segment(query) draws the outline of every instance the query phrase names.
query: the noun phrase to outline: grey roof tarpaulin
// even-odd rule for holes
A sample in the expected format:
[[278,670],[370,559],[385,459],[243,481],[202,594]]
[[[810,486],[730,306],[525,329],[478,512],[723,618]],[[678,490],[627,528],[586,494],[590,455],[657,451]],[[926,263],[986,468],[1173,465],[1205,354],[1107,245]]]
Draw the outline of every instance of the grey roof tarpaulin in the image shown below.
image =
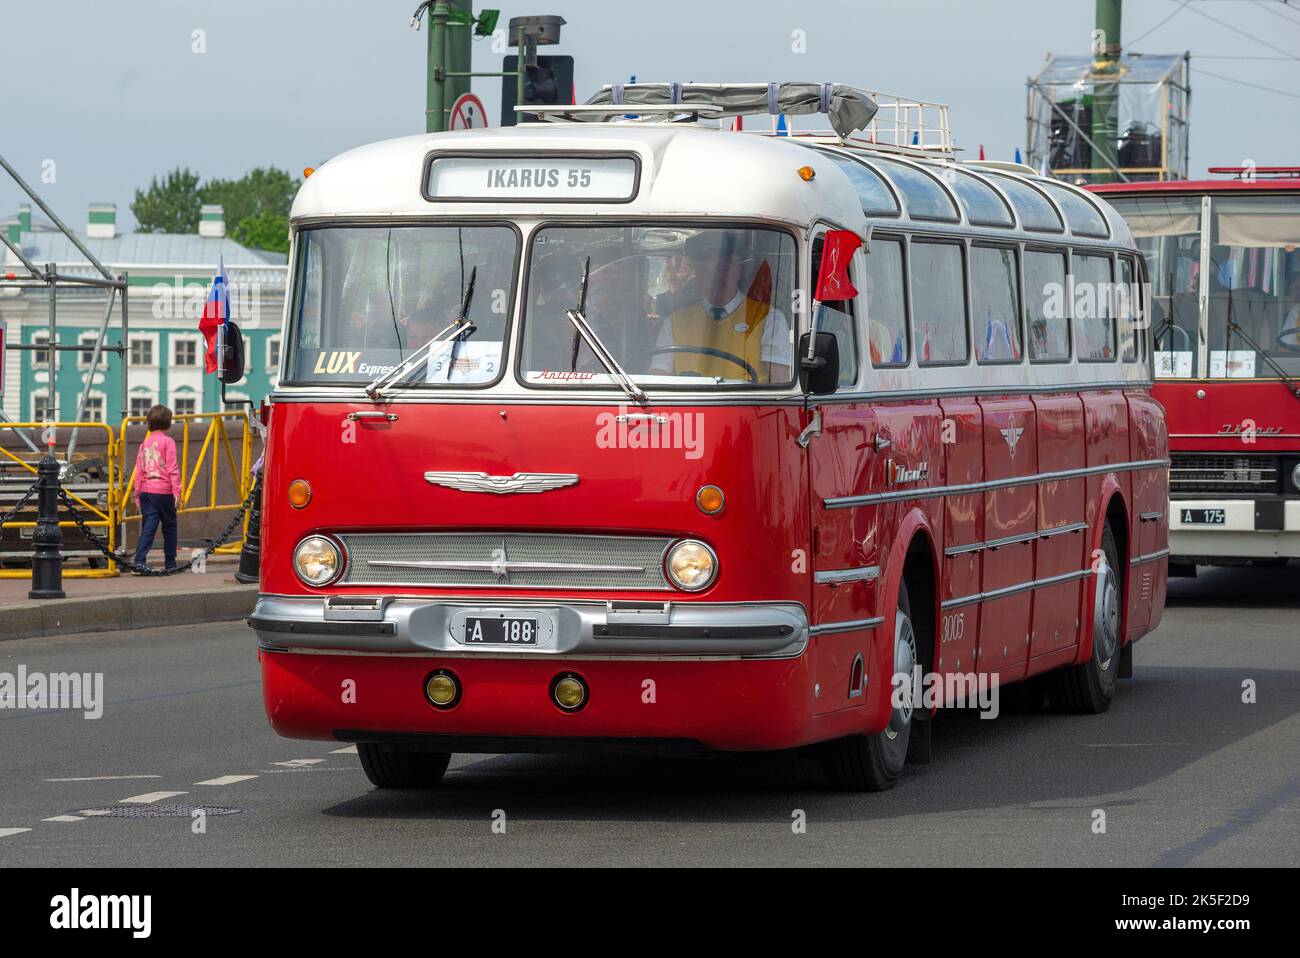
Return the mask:
[[866,92],[841,84],[802,82],[779,83],[652,83],[616,84],[604,87],[587,101],[588,105],[630,105],[660,106],[680,103],[685,107],[717,107],[723,116],[747,115],[760,113],[798,115],[825,113],[837,135],[843,136],[866,127],[877,112],[877,104]]

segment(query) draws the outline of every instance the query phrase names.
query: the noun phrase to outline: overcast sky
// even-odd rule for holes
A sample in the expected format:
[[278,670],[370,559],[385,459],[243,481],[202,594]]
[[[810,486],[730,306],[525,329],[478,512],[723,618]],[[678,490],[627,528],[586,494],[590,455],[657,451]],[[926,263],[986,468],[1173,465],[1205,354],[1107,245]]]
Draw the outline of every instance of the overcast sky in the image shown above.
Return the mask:
[[[133,189],[179,164],[209,176],[234,177],[259,164],[299,171],[360,143],[423,131],[427,34],[407,28],[416,0],[65,0],[40,3],[4,0],[0,150],[72,226],[83,230],[89,201],[116,202],[121,226],[129,226]],[[558,52],[574,55],[579,100],[603,83],[625,80],[833,80],[950,103],[957,142],[973,158],[982,142],[990,158],[1009,158],[1024,142],[1025,80],[1042,66],[1046,53],[1087,53],[1094,16],[1094,0],[747,0],[743,2],[532,0],[502,7],[502,25],[513,14],[559,14],[568,20]],[[1262,165],[1300,164],[1300,0],[1126,0],[1122,40],[1144,53],[1192,53],[1191,165],[1193,173],[1250,158]],[[0,219],[12,214],[22,196],[0,171]],[[500,94],[499,78],[474,82],[495,123]],[[483,40],[474,46],[475,69],[500,69],[500,56]],[[1199,70],[1289,92],[1290,98],[1211,76]],[[806,53],[792,53],[792,31],[805,31]],[[55,183],[39,183],[45,160],[54,160]],[[195,30],[204,30],[206,53],[193,52]]]

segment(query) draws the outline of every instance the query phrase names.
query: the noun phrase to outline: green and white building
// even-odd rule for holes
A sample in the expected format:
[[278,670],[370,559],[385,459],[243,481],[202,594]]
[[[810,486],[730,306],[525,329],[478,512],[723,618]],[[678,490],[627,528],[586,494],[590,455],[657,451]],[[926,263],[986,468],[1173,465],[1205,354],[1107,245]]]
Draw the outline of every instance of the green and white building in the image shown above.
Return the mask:
[[[280,332],[287,277],[286,255],[249,249],[226,237],[221,206],[204,206],[197,234],[118,233],[114,204],[91,204],[83,240],[90,252],[114,274],[128,274],[128,388],[123,397],[118,353],[102,352],[91,386],[85,418],[119,425],[124,414],[143,415],[155,402],[167,405],[176,413],[217,411],[222,403],[215,376],[204,374],[204,344],[197,321],[221,256],[232,286],[232,315],[245,335],[247,350],[244,380],[227,387],[227,396],[261,401],[276,384],[280,357]],[[57,381],[51,396],[48,352],[7,349],[0,409],[11,422],[74,419],[107,302],[106,289],[60,285],[57,291],[56,326],[59,343],[85,345],[81,351],[58,353]],[[30,206],[20,206],[16,216],[2,224],[9,238],[38,269],[52,263],[60,275],[99,275],[72,242],[53,225],[33,217]],[[0,284],[0,322],[9,343],[44,344],[49,336],[49,298],[45,288],[17,288]],[[13,274],[20,280],[28,273],[13,252],[0,245],[0,274]],[[121,301],[115,303],[106,334],[106,345],[117,345],[121,338]]]

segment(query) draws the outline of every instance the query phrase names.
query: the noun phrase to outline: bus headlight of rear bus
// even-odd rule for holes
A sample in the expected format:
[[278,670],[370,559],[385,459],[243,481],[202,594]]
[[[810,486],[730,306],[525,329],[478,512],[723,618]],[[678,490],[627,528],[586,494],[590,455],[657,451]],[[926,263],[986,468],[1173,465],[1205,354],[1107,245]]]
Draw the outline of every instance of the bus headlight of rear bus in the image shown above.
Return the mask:
[[326,585],[333,581],[343,572],[344,558],[340,547],[328,538],[318,535],[305,537],[294,550],[293,563],[296,574],[305,584],[318,587]]
[[678,542],[671,547],[665,557],[665,569],[672,583],[682,590],[689,591],[699,591],[708,587],[717,578],[718,564],[715,553],[705,544],[697,540],[686,539]]
[[1300,461],[1293,468],[1291,475],[1292,486],[1298,491],[1300,491]]

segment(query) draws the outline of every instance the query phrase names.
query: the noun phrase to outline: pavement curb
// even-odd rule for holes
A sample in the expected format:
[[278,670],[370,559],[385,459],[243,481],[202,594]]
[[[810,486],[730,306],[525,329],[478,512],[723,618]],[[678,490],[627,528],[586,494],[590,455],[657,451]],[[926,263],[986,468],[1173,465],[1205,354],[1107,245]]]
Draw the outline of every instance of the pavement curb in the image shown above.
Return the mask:
[[58,600],[30,601],[0,608],[0,641],[85,632],[118,631],[241,619],[251,614],[257,595],[257,584],[235,584],[204,589],[88,596]]

